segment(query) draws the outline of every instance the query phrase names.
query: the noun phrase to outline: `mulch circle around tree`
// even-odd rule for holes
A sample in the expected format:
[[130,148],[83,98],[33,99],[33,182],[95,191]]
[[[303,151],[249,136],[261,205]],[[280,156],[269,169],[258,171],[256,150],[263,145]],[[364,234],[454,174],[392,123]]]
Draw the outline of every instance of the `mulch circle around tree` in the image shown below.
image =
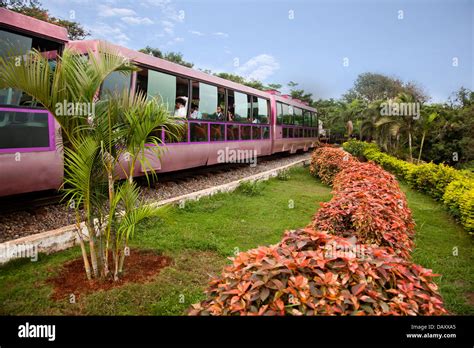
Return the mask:
[[[124,273],[118,281],[113,280],[113,273],[109,278],[101,280],[87,280],[82,257],[65,263],[59,273],[48,279],[46,282],[53,285],[53,293],[51,298],[55,300],[61,300],[69,297],[73,294],[77,300],[78,296],[101,290],[107,290],[125,285],[129,283],[145,283],[160,272],[164,268],[170,265],[173,261],[170,257],[159,255],[155,252],[147,250],[134,251],[132,250],[125,260]],[[108,265],[112,265],[111,261]]]

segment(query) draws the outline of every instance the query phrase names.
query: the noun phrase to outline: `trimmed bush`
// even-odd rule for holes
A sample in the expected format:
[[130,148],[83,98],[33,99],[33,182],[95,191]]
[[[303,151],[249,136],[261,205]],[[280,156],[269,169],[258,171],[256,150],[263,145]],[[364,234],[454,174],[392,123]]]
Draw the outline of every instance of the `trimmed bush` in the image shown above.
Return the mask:
[[403,161],[382,152],[371,144],[355,140],[342,144],[345,150],[357,155],[362,151],[364,156],[368,160],[373,161],[379,164],[385,169],[393,173],[398,177],[406,181],[412,188],[428,194],[438,200],[442,200],[446,205],[450,213],[459,218],[463,226],[470,234],[474,233],[474,192],[474,176],[469,171],[463,170],[457,170],[447,165],[430,163],[417,165]]
[[352,139],[350,139],[350,140],[342,144],[343,148],[343,149],[359,159],[365,158],[364,152],[370,149],[379,150],[379,147],[374,143],[369,143]]
[[438,200],[442,198],[447,186],[454,180],[460,178],[459,172],[455,169],[446,165],[442,164],[437,165],[433,163],[426,163],[428,164],[415,165],[410,169],[406,177],[406,180],[411,187],[415,189],[428,194]]
[[[212,280],[207,291],[208,299],[192,306],[189,315],[440,315],[446,313],[431,271],[409,261],[409,253],[413,244],[411,240],[414,224],[404,196],[393,176],[371,163],[360,163],[339,149],[325,147],[313,151],[311,170],[313,175],[321,175],[321,180],[334,183],[334,197],[319,210],[311,226],[294,231],[286,231],[280,243],[267,247],[262,247],[239,253],[225,269],[221,276]],[[317,231],[321,228],[331,232]]]
[[408,259],[413,248],[414,222],[406,202],[406,197],[399,187],[394,177],[377,166],[371,163],[355,163],[350,167],[343,170],[334,178],[334,195],[331,201],[321,204],[322,208],[317,213],[312,222],[314,228],[344,237],[355,236],[360,243],[390,247],[392,252]]
[[324,146],[314,150],[311,158],[310,171],[312,175],[320,178],[323,183],[331,185],[335,175],[344,168],[351,165],[354,161],[354,158],[348,153],[346,153],[337,148]]
[[226,267],[221,277],[212,280],[207,292],[208,299],[191,307],[189,315],[441,315],[446,313],[437,290],[437,286],[432,280],[435,275],[429,270],[393,255],[389,249],[362,245],[354,245],[352,241],[308,228],[286,232],[279,244],[267,247],[262,247],[239,253],[232,261],[232,265]]
[[470,190],[465,192],[461,197],[459,207],[460,205],[460,211],[461,221],[464,226],[469,233],[474,234],[474,189],[470,189]]

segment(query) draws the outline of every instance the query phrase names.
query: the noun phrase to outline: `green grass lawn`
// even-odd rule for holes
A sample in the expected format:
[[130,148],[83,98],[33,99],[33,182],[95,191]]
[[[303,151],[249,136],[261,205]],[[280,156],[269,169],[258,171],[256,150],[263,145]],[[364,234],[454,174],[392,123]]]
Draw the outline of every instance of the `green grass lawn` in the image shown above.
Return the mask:
[[[0,314],[45,314],[128,315],[181,315],[192,304],[204,298],[203,291],[207,286],[209,275],[217,275],[235,252],[278,242],[285,230],[307,225],[321,202],[331,199],[331,189],[310,176],[307,168],[293,168],[291,172],[291,179],[286,181],[272,179],[262,184],[262,191],[254,196],[241,192],[218,195],[188,204],[183,208],[172,207],[164,219],[150,221],[140,228],[132,245],[132,251],[137,248],[152,249],[173,258],[174,262],[149,282],[144,284],[130,284],[107,291],[101,291],[79,298],[74,305],[67,300],[55,301],[49,299],[53,289],[44,280],[57,272],[63,262],[81,256],[78,248],[48,256],[41,256],[38,263],[20,259],[0,268]],[[463,314],[474,313],[473,307],[466,304],[466,295],[473,290],[473,269],[472,240],[462,228],[445,213],[440,205],[428,197],[405,188],[417,225],[417,248],[414,254],[415,261],[442,274],[439,283],[448,309],[454,313]],[[457,257],[452,256],[452,249],[455,245],[460,249]]]
[[[413,254],[413,260],[417,263],[431,269],[436,273],[441,274],[437,281],[447,309],[454,314],[474,314],[474,257],[474,240],[446,211],[443,205],[435,201],[430,197],[410,189],[407,185],[401,184],[402,190],[406,193],[409,205],[416,223],[416,248]],[[472,303],[466,302],[469,297]]]

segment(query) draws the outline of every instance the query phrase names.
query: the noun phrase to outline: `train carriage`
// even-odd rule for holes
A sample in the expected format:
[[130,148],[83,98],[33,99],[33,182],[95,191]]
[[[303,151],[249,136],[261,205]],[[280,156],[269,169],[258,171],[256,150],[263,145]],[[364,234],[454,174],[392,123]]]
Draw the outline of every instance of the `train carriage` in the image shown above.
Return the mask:
[[[0,196],[4,196],[43,190],[57,189],[61,186],[63,179],[63,155],[57,149],[61,147],[61,137],[59,126],[50,113],[36,105],[28,95],[20,91],[9,88],[0,90]],[[53,61],[60,54],[68,40],[66,29],[55,25],[0,8],[0,57],[10,55],[14,45],[14,52],[21,61],[23,55],[33,48],[38,50]]]
[[[67,33],[65,29],[6,10],[0,10],[0,36],[19,45],[25,53],[33,47],[54,59],[66,45],[80,54],[97,51],[101,45],[106,45],[138,66],[140,70],[127,76],[119,73],[111,73],[98,91],[99,98],[105,98],[109,92],[126,89],[133,93],[140,91],[151,97],[159,96],[167,106],[171,116],[179,116],[179,121],[184,124],[182,133],[175,139],[166,139],[164,130],[156,132],[166,147],[161,158],[157,158],[151,150],[147,156],[153,169],[157,172],[169,172],[220,163],[246,160],[254,163],[257,156],[264,156],[280,152],[306,151],[315,145],[318,135],[316,110],[305,103],[274,91],[265,92],[120,46],[95,40],[67,41]],[[0,184],[0,196],[59,188],[63,179],[63,166],[61,140],[59,127],[51,115],[43,109],[33,107],[25,94],[11,90],[0,90]],[[144,175],[143,169],[138,165],[134,174],[138,176]]]

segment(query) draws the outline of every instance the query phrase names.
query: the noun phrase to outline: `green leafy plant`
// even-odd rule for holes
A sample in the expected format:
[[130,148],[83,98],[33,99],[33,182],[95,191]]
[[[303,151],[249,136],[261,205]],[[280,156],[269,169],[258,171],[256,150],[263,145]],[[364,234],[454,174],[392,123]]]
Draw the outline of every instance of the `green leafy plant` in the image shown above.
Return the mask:
[[237,189],[237,192],[249,196],[256,196],[262,194],[263,188],[264,190],[264,185],[262,182],[258,181],[242,181],[239,185]]
[[[33,50],[25,56],[22,64],[18,64],[10,57],[0,57],[0,88],[7,87],[22,90],[51,112],[60,125],[64,142],[65,184],[64,193],[70,207],[74,207],[78,233],[87,279],[112,277],[116,281],[122,272],[129,239],[133,237],[137,225],[147,218],[159,214],[159,209],[146,206],[139,200],[139,190],[133,181],[137,165],[146,173],[154,171],[149,164],[149,158],[159,158],[161,152],[160,139],[153,135],[154,130],[162,127],[171,134],[180,127],[170,118],[166,108],[154,99],[148,100],[147,96],[139,93],[131,95],[128,91],[114,93],[101,100],[97,100],[96,95],[105,79],[112,73],[128,74],[138,69],[127,61],[121,54],[105,46],[100,46],[97,52],[90,51],[84,56],[66,48],[53,69],[49,61],[40,52]],[[57,104],[90,104],[94,114],[85,114],[75,110],[73,115],[58,113]],[[83,234],[82,223],[84,223],[88,234]],[[127,178],[126,182],[120,183],[119,178]],[[88,240],[89,248],[85,248]]]
[[380,151],[372,147],[367,143],[354,140],[345,144],[346,151],[357,153],[362,149],[364,157],[379,164],[384,168],[407,182],[412,188],[428,194],[438,200],[442,200],[446,205],[450,213],[459,218],[465,229],[470,233],[474,233],[474,223],[472,209],[474,205],[474,200],[471,191],[474,187],[474,178],[471,172],[467,170],[458,170],[444,164],[439,164],[429,163],[417,165],[403,161]]
[[287,181],[291,179],[290,171],[287,169],[279,171],[277,175],[277,179],[283,181]]
[[[439,315],[446,314],[437,286],[433,281],[434,274],[429,270],[393,255],[391,251],[385,248],[362,245],[355,246],[350,240],[308,228],[292,231],[287,231],[278,244],[266,247],[262,247],[239,253],[232,261],[232,265],[226,267],[221,276],[212,280],[207,291],[208,299],[193,305],[189,311],[190,315],[320,315]],[[363,257],[353,250],[357,249],[363,251]]]

